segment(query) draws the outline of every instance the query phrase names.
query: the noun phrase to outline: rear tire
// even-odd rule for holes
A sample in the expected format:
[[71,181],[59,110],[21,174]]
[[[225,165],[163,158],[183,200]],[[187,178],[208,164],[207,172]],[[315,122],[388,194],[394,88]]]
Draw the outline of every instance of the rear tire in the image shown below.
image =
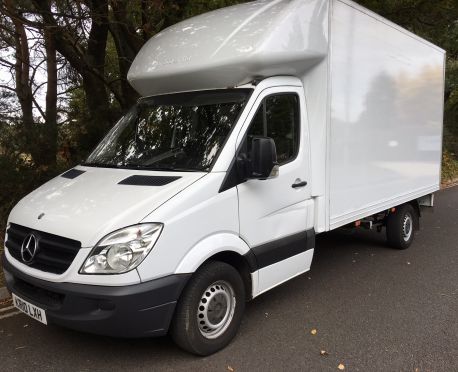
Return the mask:
[[394,248],[402,250],[409,248],[414,239],[414,231],[418,217],[414,208],[409,204],[404,204],[404,205],[397,207],[395,213],[390,213],[387,219],[386,228],[387,240],[389,245]]
[[183,349],[196,355],[205,356],[212,354],[228,345],[236,334],[241,322],[245,306],[245,288],[241,276],[235,268],[225,263],[216,261],[210,261],[202,266],[193,276],[185,288],[178,302],[171,326],[170,333],[176,344]]

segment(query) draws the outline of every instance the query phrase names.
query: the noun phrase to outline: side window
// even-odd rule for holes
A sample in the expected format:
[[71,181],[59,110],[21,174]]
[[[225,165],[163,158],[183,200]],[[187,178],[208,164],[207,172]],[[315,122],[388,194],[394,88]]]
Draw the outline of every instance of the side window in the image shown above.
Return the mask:
[[293,161],[298,152],[299,146],[300,125],[298,96],[292,93],[290,94],[283,94],[273,95],[266,97],[260,106],[250,126],[247,136],[247,151],[251,151],[251,139],[256,136],[261,136],[270,137],[274,140],[276,147],[278,163],[281,165]]

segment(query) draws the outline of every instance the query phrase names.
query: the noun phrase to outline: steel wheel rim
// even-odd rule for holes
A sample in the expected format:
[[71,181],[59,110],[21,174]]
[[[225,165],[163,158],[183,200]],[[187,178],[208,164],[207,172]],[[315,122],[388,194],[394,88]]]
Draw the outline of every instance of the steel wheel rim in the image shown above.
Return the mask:
[[230,325],[235,311],[236,301],[234,291],[231,285],[225,281],[217,281],[209,286],[203,293],[197,309],[197,320],[200,332],[206,339],[215,339],[224,333]]
[[402,230],[403,232],[403,238],[405,242],[408,242],[410,239],[412,235],[413,231],[413,219],[411,215],[410,214],[406,214],[404,218]]

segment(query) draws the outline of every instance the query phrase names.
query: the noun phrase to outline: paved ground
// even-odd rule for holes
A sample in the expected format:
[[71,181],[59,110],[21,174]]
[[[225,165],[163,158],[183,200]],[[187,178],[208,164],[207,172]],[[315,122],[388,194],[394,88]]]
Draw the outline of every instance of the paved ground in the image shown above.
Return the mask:
[[[369,232],[335,232],[319,238],[312,271],[264,295],[248,304],[245,318],[238,336],[229,347],[217,354],[206,358],[197,358],[179,351],[168,338],[148,340],[119,340],[82,334],[55,327],[43,326],[23,315],[14,316],[0,320],[0,371],[48,371],[150,370],[269,371],[337,371],[341,362],[347,371],[458,371],[458,187],[437,194],[435,212],[424,216],[421,230],[409,251],[398,251],[387,248],[384,244],[383,235]],[[320,356],[320,350],[325,350],[329,355]],[[311,334],[312,328],[317,330],[316,336]]]

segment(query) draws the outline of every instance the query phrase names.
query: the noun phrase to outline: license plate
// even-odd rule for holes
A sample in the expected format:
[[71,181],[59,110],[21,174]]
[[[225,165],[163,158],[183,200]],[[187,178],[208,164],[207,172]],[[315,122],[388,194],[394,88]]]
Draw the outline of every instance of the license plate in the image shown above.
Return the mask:
[[46,314],[44,310],[20,298],[13,293],[12,296],[14,306],[27,315],[36,320],[44,324],[47,324]]

